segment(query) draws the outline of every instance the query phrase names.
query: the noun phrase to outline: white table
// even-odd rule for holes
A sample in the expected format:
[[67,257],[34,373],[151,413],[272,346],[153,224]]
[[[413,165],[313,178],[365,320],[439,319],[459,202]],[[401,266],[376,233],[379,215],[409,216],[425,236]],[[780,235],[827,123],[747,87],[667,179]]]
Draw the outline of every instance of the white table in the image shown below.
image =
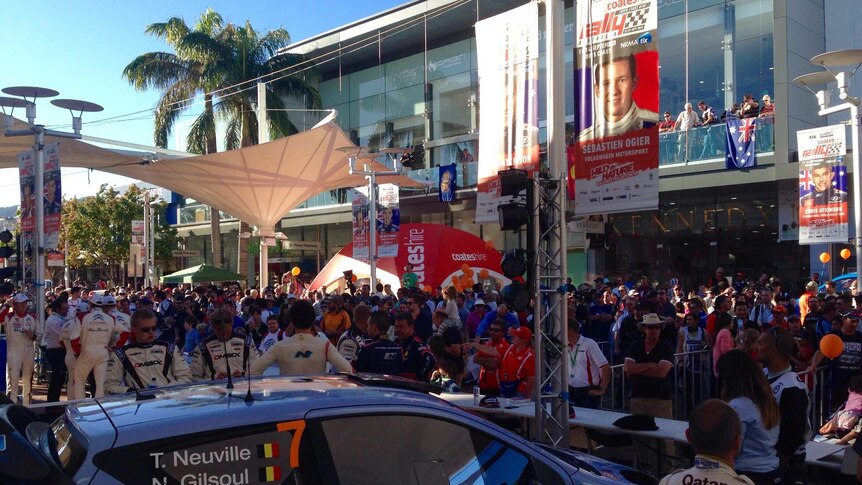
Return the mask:
[[810,441],[806,445],[806,464],[810,466],[816,466],[841,471],[847,445],[840,445],[835,443]]

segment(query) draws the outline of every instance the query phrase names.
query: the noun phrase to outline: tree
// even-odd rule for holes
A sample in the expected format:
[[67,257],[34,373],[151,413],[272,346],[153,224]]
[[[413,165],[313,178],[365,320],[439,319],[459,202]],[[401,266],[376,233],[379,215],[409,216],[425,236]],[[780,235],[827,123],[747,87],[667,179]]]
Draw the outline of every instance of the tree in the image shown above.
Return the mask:
[[[68,242],[67,264],[72,268],[84,266],[104,265],[110,268],[110,277],[119,282],[129,256],[131,237],[131,220],[136,219],[143,219],[143,208],[144,200],[143,191],[136,186],[130,186],[126,192],[121,194],[111,187],[103,184],[96,195],[81,199],[64,200],[60,248]],[[166,260],[171,257],[171,251],[178,247],[177,231],[168,225],[164,217],[157,217],[154,236],[155,244],[154,251],[156,259]],[[162,214],[164,210],[164,206],[154,208],[157,214]]]
[[[123,75],[138,91],[153,88],[162,90],[162,96],[155,110],[154,136],[157,146],[165,147],[169,135],[180,114],[192,106],[195,94],[203,94],[204,108],[192,125],[187,138],[188,150],[193,153],[213,153],[217,151],[216,120],[225,123],[225,148],[233,149],[257,143],[256,89],[251,80],[295,67],[306,60],[300,55],[277,55],[279,49],[289,44],[290,36],[285,29],[276,29],[261,35],[248,22],[242,27],[224,23],[222,17],[211,9],[207,9],[192,30],[183,19],[174,17],[163,23],[150,24],[146,29],[147,33],[163,39],[174,49],[175,53],[155,52],[144,54],[133,60],[123,71]],[[308,108],[320,108],[320,95],[312,84],[317,72],[307,66],[290,75],[282,74],[266,77],[266,105],[272,110],[268,118],[272,136],[277,137],[297,132],[296,128],[287,116],[285,99],[301,99]],[[213,262],[215,266],[222,266],[219,212],[211,207]]]

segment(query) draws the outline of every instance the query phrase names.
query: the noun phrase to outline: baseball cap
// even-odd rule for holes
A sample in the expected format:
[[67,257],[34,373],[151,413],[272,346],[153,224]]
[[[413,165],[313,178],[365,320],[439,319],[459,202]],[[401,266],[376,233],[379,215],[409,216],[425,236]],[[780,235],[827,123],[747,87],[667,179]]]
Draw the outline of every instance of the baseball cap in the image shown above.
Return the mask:
[[91,300],[91,304],[99,306],[104,305],[104,298],[102,294],[96,294],[92,295]]
[[118,290],[118,294],[121,295],[126,295],[127,293],[125,288],[121,288]]
[[116,305],[116,300],[114,296],[110,295],[106,295],[102,297],[102,304],[106,306],[111,306]]
[[486,304],[483,299],[479,298],[474,301],[474,306],[480,305],[485,306]]
[[29,301],[29,297],[24,293],[18,293],[14,295],[13,300],[14,303],[22,303],[27,302]]
[[851,311],[844,313],[842,316],[849,319],[854,320],[858,320],[862,319],[862,315],[857,311]]
[[522,340],[530,340],[533,336],[532,332],[529,328],[524,326],[521,326],[517,328],[510,328],[508,332],[510,336],[516,337]]
[[76,312],[83,313],[89,312],[90,310],[90,306],[87,302],[83,301],[81,301],[76,307]]

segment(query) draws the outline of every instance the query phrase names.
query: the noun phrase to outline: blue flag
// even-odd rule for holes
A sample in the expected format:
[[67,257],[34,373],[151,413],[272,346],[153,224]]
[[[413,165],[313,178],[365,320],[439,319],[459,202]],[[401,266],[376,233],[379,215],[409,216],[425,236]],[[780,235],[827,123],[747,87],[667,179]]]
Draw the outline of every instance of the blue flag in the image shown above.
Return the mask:
[[755,144],[756,118],[747,118],[743,119],[733,118],[728,118],[726,124],[725,150],[726,152],[726,169],[746,169],[756,167],[756,153]]
[[444,202],[451,202],[455,200],[456,194],[456,164],[452,164],[439,167],[439,201]]

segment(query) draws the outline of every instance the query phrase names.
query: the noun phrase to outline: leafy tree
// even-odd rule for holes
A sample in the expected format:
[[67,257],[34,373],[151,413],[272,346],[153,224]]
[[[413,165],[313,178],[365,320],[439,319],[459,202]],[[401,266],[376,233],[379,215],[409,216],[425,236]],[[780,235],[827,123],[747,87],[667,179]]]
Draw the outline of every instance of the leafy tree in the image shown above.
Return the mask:
[[[216,120],[223,122],[225,127],[224,139],[227,150],[257,144],[256,90],[250,80],[299,65],[305,58],[295,55],[277,55],[279,49],[289,44],[290,36],[285,29],[275,29],[260,35],[247,21],[242,27],[229,23],[225,25],[221,15],[208,8],[192,29],[182,19],[174,17],[163,23],[155,23],[148,26],[145,32],[165,40],[176,53],[156,52],[144,54],[133,60],[123,71],[123,75],[137,90],[158,89],[163,93],[155,110],[154,135],[156,146],[165,147],[172,129],[180,114],[193,106],[195,94],[203,94],[204,109],[193,123],[187,137],[189,152],[203,154],[217,152]],[[296,74],[272,76],[266,79],[267,106],[272,110],[268,118],[272,135],[278,137],[297,132],[296,128],[287,116],[285,99],[302,99],[308,108],[320,108],[320,95],[311,83],[317,78],[314,69],[305,68]],[[213,265],[222,266],[219,212],[211,207]]]
[[[131,220],[136,219],[143,219],[143,208],[144,200],[143,191],[136,186],[131,186],[123,195],[107,185],[102,185],[96,195],[81,199],[64,200],[60,248],[68,241],[69,254],[66,261],[72,269],[84,266],[104,265],[111,268],[112,278],[118,282],[128,259],[131,240]],[[162,215],[164,211],[163,207],[153,207],[157,214],[154,235],[156,260],[166,260],[171,257],[171,250],[178,248],[178,239],[176,230],[170,227]]]

